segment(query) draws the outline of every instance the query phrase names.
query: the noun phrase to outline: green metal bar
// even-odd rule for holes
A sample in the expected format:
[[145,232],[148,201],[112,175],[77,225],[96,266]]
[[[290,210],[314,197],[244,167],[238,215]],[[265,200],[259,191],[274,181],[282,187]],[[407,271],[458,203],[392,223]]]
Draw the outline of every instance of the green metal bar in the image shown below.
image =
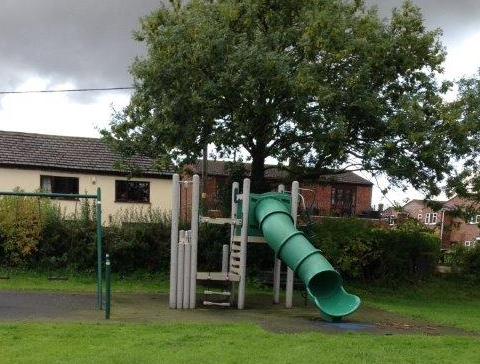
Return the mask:
[[54,198],[81,198],[96,199],[98,195],[82,194],[76,194],[58,193],[24,192],[12,192],[0,191],[0,195],[11,196],[37,197]]
[[106,295],[105,300],[106,298],[105,305],[105,319],[109,320],[110,316],[110,304],[111,284],[110,285],[111,277],[111,266],[109,256],[110,255],[106,254],[105,270],[106,288]]
[[97,187],[96,204],[96,234],[97,256],[97,307],[100,311],[102,308],[102,217],[101,212],[102,214],[101,207],[101,189]]

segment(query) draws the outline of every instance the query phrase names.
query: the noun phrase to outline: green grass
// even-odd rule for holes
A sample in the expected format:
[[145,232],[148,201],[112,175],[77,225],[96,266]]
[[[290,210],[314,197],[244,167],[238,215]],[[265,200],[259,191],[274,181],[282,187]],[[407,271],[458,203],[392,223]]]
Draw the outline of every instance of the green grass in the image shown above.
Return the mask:
[[[96,286],[95,273],[84,273],[72,272],[66,273],[58,272],[52,273],[40,272],[25,270],[12,270],[0,272],[0,277],[8,276],[10,279],[0,279],[0,290],[23,290],[46,291],[71,292],[95,292]],[[128,276],[112,273],[111,286],[113,292],[136,293],[149,293],[168,292],[169,288],[169,279],[168,275],[158,273],[154,274],[141,272],[137,272]],[[267,287],[251,283],[246,285],[248,294],[256,294],[271,293],[271,287]],[[50,276],[67,276],[68,280],[49,280]]]
[[443,363],[480,363],[480,340],[475,338],[410,336],[382,336],[353,334],[335,335],[313,334],[276,334],[267,332],[254,325],[239,324],[223,325],[201,324],[167,325],[111,324],[0,324],[0,363],[25,364],[44,363],[53,364],[112,363],[117,364],[148,363],[273,363],[277,364],[288,363],[308,364],[317,363],[385,364],[392,363]]
[[[29,290],[50,291],[73,292],[95,292],[96,286],[96,280],[95,273],[52,273],[50,274],[42,272],[14,270],[15,271],[2,272],[0,276],[4,276],[8,275],[9,279],[0,279],[0,290]],[[163,274],[136,273],[130,276],[124,277],[118,274],[112,274],[112,292],[143,292],[147,293],[164,292],[168,292],[168,277]],[[69,280],[50,280],[49,276],[67,276]]]
[[405,285],[399,288],[393,289],[371,286],[354,286],[354,290],[362,299],[365,304],[429,321],[474,331],[480,332],[480,286],[457,279],[436,278],[425,283],[414,285]]
[[[436,278],[430,281],[416,285],[405,285],[399,288],[391,289],[370,285],[351,285],[348,289],[359,295],[364,304],[376,307],[433,322],[480,332],[480,287],[460,280]],[[52,281],[48,279],[48,274],[29,271],[12,271],[8,280],[0,280],[0,289],[21,290],[36,290],[74,292],[95,292],[95,279],[94,274],[69,274],[68,281]],[[136,292],[155,293],[168,291],[168,276],[159,274],[155,275],[143,273],[137,273],[127,277],[114,274],[112,278],[112,292]],[[272,289],[251,284],[247,288],[248,294],[255,294],[270,293]]]

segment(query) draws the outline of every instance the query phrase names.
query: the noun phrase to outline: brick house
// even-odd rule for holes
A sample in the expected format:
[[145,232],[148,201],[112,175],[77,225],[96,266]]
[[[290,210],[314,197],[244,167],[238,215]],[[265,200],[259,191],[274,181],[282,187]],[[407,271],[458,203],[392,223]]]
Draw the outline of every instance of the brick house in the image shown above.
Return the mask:
[[387,209],[382,213],[382,217],[390,222],[390,225],[395,225],[402,216],[418,220],[437,233],[440,237],[442,241],[442,247],[447,249],[451,248],[454,244],[460,244],[469,247],[473,246],[480,241],[480,214],[474,216],[467,221],[460,217],[455,216],[454,211],[463,208],[467,208],[478,209],[480,206],[477,202],[456,196],[447,201],[436,201],[439,205],[440,209],[434,209],[423,200],[412,200],[403,206],[400,210],[392,208]]
[[[346,172],[336,175],[325,176],[316,182],[306,181],[300,182],[301,193],[305,200],[305,205],[313,215],[334,215],[341,216],[362,215],[371,212],[372,190],[373,184],[366,179],[352,172]],[[226,162],[209,160],[207,167],[207,182],[204,191],[203,200],[211,215],[219,216],[220,193],[221,189],[229,180],[229,174]],[[286,171],[280,170],[274,166],[268,165],[265,174],[265,179],[271,190],[275,191],[278,185],[284,183],[288,190],[292,180]],[[202,161],[198,161],[195,165],[191,165],[185,168],[187,178],[195,173],[202,175]],[[183,201],[182,210],[187,216],[189,207],[185,205],[190,198],[189,188],[182,189],[181,201]],[[247,175],[251,165],[245,162],[245,168]]]

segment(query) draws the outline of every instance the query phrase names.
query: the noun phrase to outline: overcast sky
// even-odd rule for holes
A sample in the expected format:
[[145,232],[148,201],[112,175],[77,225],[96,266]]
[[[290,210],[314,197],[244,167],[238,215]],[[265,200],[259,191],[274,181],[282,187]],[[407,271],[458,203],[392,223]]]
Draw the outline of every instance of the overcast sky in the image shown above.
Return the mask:
[[[138,25],[138,19],[158,6],[160,0],[1,0],[0,8],[0,91],[130,86],[132,81],[127,69],[134,57],[143,53],[141,45],[133,41],[131,33]],[[98,129],[108,125],[113,108],[120,109],[129,102],[129,93],[122,91],[79,94],[56,94],[0,95],[0,129],[5,130],[87,136],[98,136]],[[443,28],[443,43],[447,48],[446,77],[451,79],[474,73],[480,66],[480,0],[415,0],[422,9],[426,23],[431,28]],[[392,7],[400,5],[401,0],[366,0],[369,5],[378,4],[381,15],[388,16]],[[389,199],[399,201],[409,197],[421,197],[411,189],[407,194],[396,191],[389,194]],[[389,202],[375,189],[374,203]]]

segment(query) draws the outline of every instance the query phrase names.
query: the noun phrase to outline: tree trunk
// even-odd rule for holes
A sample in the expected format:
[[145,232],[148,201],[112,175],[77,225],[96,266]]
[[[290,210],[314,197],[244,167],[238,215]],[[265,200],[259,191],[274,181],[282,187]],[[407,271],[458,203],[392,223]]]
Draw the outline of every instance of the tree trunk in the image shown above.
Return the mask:
[[251,189],[253,193],[262,193],[268,191],[268,186],[266,183],[264,174],[265,172],[265,154],[260,151],[256,151],[256,153],[252,153],[251,176]]

